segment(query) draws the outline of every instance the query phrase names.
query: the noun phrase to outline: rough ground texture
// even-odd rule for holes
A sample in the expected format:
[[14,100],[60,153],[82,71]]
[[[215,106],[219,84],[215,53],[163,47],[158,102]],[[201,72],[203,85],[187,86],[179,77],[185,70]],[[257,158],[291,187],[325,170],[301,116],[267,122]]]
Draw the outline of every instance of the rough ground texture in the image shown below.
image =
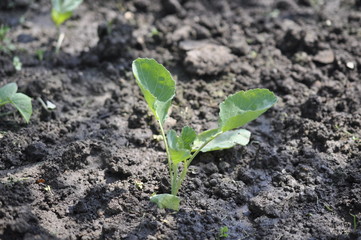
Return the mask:
[[[49,18],[50,0],[21,0],[0,2],[0,24],[10,26],[11,30],[7,36],[16,49],[0,53],[0,85],[11,82],[17,82],[20,90],[33,98],[34,113],[28,125],[17,114],[2,116],[0,122],[0,239],[214,239],[356,239],[361,236],[361,228],[358,222],[361,218],[361,79],[361,2],[357,0],[277,0],[220,1],[216,0],[182,0],[86,1],[61,29],[66,35],[60,55],[53,54],[57,33]],[[140,94],[131,72],[131,62],[137,57],[152,57],[164,64],[173,74],[178,83],[177,94],[167,125],[177,130],[187,124],[200,131],[217,125],[218,105],[226,96],[239,90],[261,87],[274,91],[279,97],[278,104],[257,120],[245,126],[253,133],[249,146],[198,155],[192,165],[189,175],[180,192],[182,200],[180,212],[159,209],[148,200],[152,193],[168,193],[169,185],[164,146],[154,138],[159,132]],[[56,105],[55,111],[45,111],[37,98],[50,101]],[[23,65],[21,71],[16,71],[12,64],[13,56],[18,56]],[[229,227],[228,236],[218,236],[223,226]],[[44,50],[43,59],[39,58],[38,50]],[[12,110],[5,107],[0,112]]]

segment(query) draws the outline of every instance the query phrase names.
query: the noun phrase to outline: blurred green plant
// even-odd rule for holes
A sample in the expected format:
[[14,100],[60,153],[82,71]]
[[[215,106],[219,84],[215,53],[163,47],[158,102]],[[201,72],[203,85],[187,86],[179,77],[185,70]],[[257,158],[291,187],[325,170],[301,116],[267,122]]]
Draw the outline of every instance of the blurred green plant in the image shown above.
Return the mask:
[[10,28],[10,27],[3,25],[1,25],[0,28],[0,52],[5,52],[3,53],[10,54],[12,50],[13,52],[15,49],[15,45],[13,44],[12,43],[11,39],[7,37],[8,32],[9,34]]
[[67,20],[73,15],[73,11],[84,1],[82,0],[51,0],[52,5],[51,14],[52,19],[55,24],[57,28],[58,34],[58,38],[56,46],[56,51],[55,49],[56,54],[58,54],[65,36],[65,34],[61,32],[60,31],[60,25],[64,23]]
[[[27,123],[30,121],[30,118],[32,114],[32,107],[31,98],[26,95],[22,93],[17,93],[18,87],[16,83],[9,83],[0,88],[0,107],[7,104],[10,104],[17,109],[17,110],[22,116]],[[9,113],[5,113],[4,115],[5,115]]]

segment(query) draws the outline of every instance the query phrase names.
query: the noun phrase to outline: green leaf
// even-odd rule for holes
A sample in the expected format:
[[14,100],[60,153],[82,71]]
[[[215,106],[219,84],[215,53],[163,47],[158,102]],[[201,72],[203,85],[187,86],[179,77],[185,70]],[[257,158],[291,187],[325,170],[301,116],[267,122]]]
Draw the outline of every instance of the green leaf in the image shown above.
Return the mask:
[[52,9],[51,14],[52,19],[54,23],[58,26],[60,25],[71,17],[73,13],[72,12],[68,12],[62,13],[59,12],[54,9]]
[[14,106],[20,113],[27,123],[29,122],[32,113],[32,109],[31,98],[26,95],[22,93],[15,93],[10,99],[11,102]]
[[[225,149],[231,148],[235,146],[235,145],[239,145],[246,146],[249,142],[251,134],[248,130],[242,129],[236,129],[238,130],[233,130],[225,132],[219,135],[214,139],[207,144],[206,146],[201,149],[202,152],[206,152]],[[193,148],[197,149],[201,146],[202,146],[205,141],[201,141],[198,139],[196,139]]]
[[197,135],[194,129],[190,128],[192,127],[184,126],[181,133],[181,137],[183,144],[184,148],[190,150],[193,148],[191,147],[193,143],[196,138]]
[[220,104],[220,129],[224,132],[240,127],[257,118],[276,103],[277,98],[272,92],[267,89],[252,89],[254,90],[242,91],[228,97],[225,101]]
[[212,138],[217,134],[219,133],[219,129],[212,129],[205,131],[196,136],[196,138],[193,143],[192,147],[192,151],[194,151],[198,150],[201,146]]
[[74,10],[84,1],[82,0],[52,0],[52,9],[51,13],[52,19],[57,26],[61,25],[64,21],[68,20],[72,15]]
[[18,88],[16,83],[10,83],[0,88],[0,106],[8,103],[13,105],[20,113],[27,123],[28,122],[29,122],[31,114],[32,114],[32,109],[31,98],[26,95],[21,93],[17,93]]
[[151,202],[156,203],[159,208],[164,208],[171,209],[177,211],[179,210],[180,198],[174,195],[170,194],[159,194],[152,196],[150,199]]
[[16,83],[9,83],[0,88],[0,103],[8,101],[10,97],[14,95],[16,93],[18,88]]
[[169,147],[169,150],[171,157],[172,162],[176,165],[183,161],[187,159],[191,156],[190,150],[184,148],[183,140],[179,137],[177,135],[175,131],[174,130],[170,130],[167,134],[167,139]]
[[173,98],[175,94],[175,82],[172,77],[168,70],[162,65],[158,63],[153,59],[139,58],[134,61],[132,65],[133,73],[149,107],[155,116],[157,120],[159,120],[162,125],[165,120]]
[[75,10],[83,1],[84,0],[53,0],[51,1],[52,5],[52,9],[55,9],[57,12],[62,13],[71,12]]

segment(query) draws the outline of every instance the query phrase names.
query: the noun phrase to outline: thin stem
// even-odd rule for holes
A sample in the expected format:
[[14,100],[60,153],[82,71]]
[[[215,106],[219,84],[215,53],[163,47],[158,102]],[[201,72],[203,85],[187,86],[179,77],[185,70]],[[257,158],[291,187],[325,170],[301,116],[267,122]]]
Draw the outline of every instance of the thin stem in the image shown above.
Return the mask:
[[5,105],[12,102],[10,101],[2,101],[4,102],[0,102],[0,106],[1,106]]
[[173,177],[171,185],[171,194],[175,195],[177,194],[176,189],[177,189],[178,175],[178,165],[173,165]]
[[189,167],[192,161],[203,148],[209,143],[213,140],[219,135],[224,132],[219,132],[213,136],[202,145],[198,149],[189,159],[189,160],[184,161],[183,169],[182,171],[179,179],[177,179],[177,183],[174,190],[173,189],[173,184],[172,187],[172,194],[177,195],[178,192],[181,186],[181,185],[185,178]]
[[62,32],[60,32],[60,28],[58,25],[57,29],[58,33],[59,33],[57,42],[55,52],[57,54],[59,53],[62,43],[65,37],[65,34]]
[[168,145],[167,140],[162,124],[160,120],[158,120],[161,132],[165,146],[167,155],[169,171],[171,180],[172,187],[173,186],[174,176],[174,174],[172,170],[172,163],[170,154]]

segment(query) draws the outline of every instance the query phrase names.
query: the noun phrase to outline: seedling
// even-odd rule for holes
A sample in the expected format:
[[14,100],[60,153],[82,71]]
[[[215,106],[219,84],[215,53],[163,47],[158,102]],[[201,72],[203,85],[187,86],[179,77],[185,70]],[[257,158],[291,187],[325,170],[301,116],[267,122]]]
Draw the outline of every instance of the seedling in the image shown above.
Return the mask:
[[229,230],[227,226],[224,226],[220,228],[219,231],[218,235],[218,239],[222,239],[225,238],[229,236],[228,233]]
[[51,3],[52,3],[51,16],[53,21],[56,25],[59,34],[58,40],[56,46],[56,51],[54,52],[58,53],[64,39],[65,35],[64,33],[60,32],[60,25],[70,18],[73,14],[73,11],[84,1],[82,0],[52,0]]
[[179,210],[180,199],[177,195],[182,183],[186,176],[189,166],[199,152],[205,152],[230,148],[238,144],[243,146],[247,145],[250,139],[250,132],[244,129],[237,129],[255,119],[276,103],[277,99],[275,95],[270,91],[266,89],[256,89],[238,92],[228,97],[225,101],[220,104],[220,111],[218,128],[205,131],[197,135],[196,131],[188,126],[184,126],[179,136],[175,130],[169,130],[166,135],[163,126],[173,98],[175,95],[176,84],[168,70],[162,65],[158,63],[153,59],[139,58],[133,62],[132,67],[134,75],[138,84],[151,111],[154,115],[159,124],[160,131],[164,142],[168,160],[168,165],[170,176],[171,190],[171,194],[157,194],[151,197],[151,201],[155,203],[161,208],[166,208],[175,210]]
[[45,50],[39,49],[35,51],[35,53],[39,61],[43,61],[44,57]]
[[8,32],[9,34],[10,29],[9,27],[2,25],[0,27],[0,52],[5,52],[3,53],[9,54],[10,52],[15,50],[15,46],[12,44],[11,39],[7,37]]
[[22,93],[18,93],[17,90],[18,88],[16,83],[10,83],[0,88],[0,106],[2,106],[6,104],[10,104],[14,106],[22,116],[27,123],[29,122],[32,113],[32,109],[31,98],[26,95]]
[[13,65],[16,70],[17,71],[21,71],[22,67],[22,64],[18,56],[14,56],[13,59]]
[[350,213],[350,214],[353,218],[353,228],[355,232],[357,229],[357,215],[354,215]]

